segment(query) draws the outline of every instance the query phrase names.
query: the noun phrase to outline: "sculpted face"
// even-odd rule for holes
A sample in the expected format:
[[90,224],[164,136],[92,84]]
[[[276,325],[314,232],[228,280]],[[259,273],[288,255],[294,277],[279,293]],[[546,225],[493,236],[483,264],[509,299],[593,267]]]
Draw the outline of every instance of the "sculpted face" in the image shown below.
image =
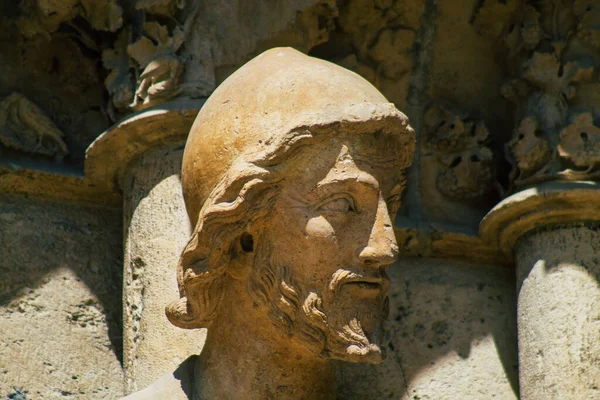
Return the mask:
[[188,136],[182,164],[182,187],[187,210],[195,229],[177,265],[180,299],[167,306],[166,315],[174,325],[188,329],[208,327],[212,346],[219,349],[229,348],[237,326],[260,325],[254,333],[257,343],[268,343],[281,349],[336,359],[354,362],[379,362],[383,357],[383,324],[387,317],[389,280],[385,270],[397,257],[398,249],[392,224],[404,185],[404,172],[411,164],[415,136],[405,116],[366,80],[334,64],[309,57],[292,49],[272,49],[255,58],[224,81],[205,103]]
[[[268,262],[273,273],[280,282],[281,293],[273,295],[274,308],[293,322],[292,334],[314,350],[328,357],[353,362],[379,362],[382,358],[383,323],[387,317],[389,279],[386,273],[387,266],[396,260],[398,252],[392,221],[398,207],[403,184],[398,165],[398,154],[392,138],[381,134],[365,133],[339,136],[303,149],[301,155],[280,187],[280,192],[268,219],[263,239],[269,247]],[[320,337],[315,337],[314,331],[321,332]]]

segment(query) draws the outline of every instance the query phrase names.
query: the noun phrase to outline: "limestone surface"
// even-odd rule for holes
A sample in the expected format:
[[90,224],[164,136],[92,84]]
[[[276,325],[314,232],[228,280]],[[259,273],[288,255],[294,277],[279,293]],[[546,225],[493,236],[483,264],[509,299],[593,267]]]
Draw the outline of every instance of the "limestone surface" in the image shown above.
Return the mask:
[[122,393],[123,384],[120,360],[122,350],[120,281],[122,274],[121,219],[120,210],[34,200],[19,196],[1,195],[0,201],[0,397],[4,398],[13,392],[13,386],[21,387],[28,398],[39,399],[77,398],[86,399],[114,399]]
[[598,383],[600,379],[599,357],[600,353],[598,305],[600,301],[598,249],[599,237],[598,226],[594,224],[585,224],[578,226],[547,228],[532,232],[517,244],[518,315],[521,394],[523,399],[591,399],[599,396]]

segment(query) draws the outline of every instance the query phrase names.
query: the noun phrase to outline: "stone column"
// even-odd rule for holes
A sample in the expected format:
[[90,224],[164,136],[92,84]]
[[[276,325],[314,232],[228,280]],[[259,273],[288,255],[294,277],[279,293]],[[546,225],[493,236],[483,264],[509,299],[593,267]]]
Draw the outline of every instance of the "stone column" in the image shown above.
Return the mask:
[[497,244],[505,253],[514,254],[517,278],[517,306],[520,392],[522,400],[587,399],[600,398],[600,206],[600,184],[589,182],[550,182],[517,193],[498,204],[483,220],[481,226],[481,237],[488,242]]
[[124,349],[123,360],[126,394],[143,389],[161,376],[172,371],[189,356],[200,352],[206,335],[205,331],[186,331],[172,326],[165,317],[164,308],[170,302],[178,298],[176,267],[181,251],[187,242],[191,229],[182,196],[180,181],[181,160],[186,137],[202,102],[179,101],[134,115],[101,135],[88,149],[86,174],[99,184],[123,193],[124,245],[123,317],[123,339]]

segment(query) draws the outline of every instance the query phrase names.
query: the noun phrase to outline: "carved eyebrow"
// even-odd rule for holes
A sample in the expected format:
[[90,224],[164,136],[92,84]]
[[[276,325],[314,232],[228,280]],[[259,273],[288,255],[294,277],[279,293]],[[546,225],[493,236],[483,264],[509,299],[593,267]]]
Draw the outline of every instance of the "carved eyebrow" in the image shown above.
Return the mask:
[[369,180],[360,180],[355,176],[341,178],[330,180],[326,179],[318,183],[314,188],[310,190],[310,196],[324,197],[332,194],[330,189],[338,189],[339,192],[351,192],[349,190],[352,186],[359,185],[368,188],[373,191],[379,191],[380,189],[378,182]]
[[368,187],[372,189],[379,190],[380,186],[378,181],[370,175],[363,173],[358,173],[360,174],[343,177],[334,178],[336,179],[325,178],[321,181],[316,184],[315,190],[319,190],[320,187],[327,187],[331,185],[335,185],[346,186],[356,184],[362,185]]
[[298,193],[296,192],[291,192],[293,193],[288,193],[287,197],[294,202],[294,206],[292,207],[304,207],[309,205],[312,203],[311,199],[306,198]]
[[391,157],[381,156],[377,154],[358,154],[353,156],[354,161],[358,163],[365,164],[378,168],[396,168],[400,169],[401,163],[397,156]]

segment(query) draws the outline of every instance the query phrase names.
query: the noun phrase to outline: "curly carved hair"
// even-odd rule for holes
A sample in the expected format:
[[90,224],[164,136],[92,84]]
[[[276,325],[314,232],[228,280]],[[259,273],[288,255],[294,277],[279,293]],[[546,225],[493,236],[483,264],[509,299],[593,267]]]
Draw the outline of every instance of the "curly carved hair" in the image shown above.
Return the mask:
[[288,166],[293,156],[313,138],[313,134],[305,129],[298,129],[291,132],[277,147],[255,155],[251,161],[238,159],[216,186],[203,205],[194,231],[179,260],[177,276],[181,298],[166,307],[166,315],[170,322],[179,327],[189,329],[208,327],[215,317],[224,292],[223,287],[226,269],[230,262],[233,244],[245,231],[247,226],[266,217],[273,206],[283,170]]

